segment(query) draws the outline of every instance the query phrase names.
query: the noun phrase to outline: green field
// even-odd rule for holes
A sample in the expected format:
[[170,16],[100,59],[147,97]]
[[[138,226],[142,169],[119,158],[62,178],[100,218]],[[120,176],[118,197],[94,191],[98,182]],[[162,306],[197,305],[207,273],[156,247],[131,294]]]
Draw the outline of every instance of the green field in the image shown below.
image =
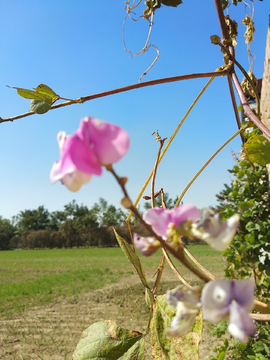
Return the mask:
[[[103,288],[105,285],[119,281],[122,276],[127,276],[133,273],[133,268],[122,252],[120,248],[106,248],[100,249],[93,248],[89,249],[71,249],[49,250],[32,250],[10,251],[0,252],[0,314],[8,316],[27,308],[46,304],[50,303],[65,297],[65,298],[89,291],[92,289]],[[199,245],[189,246],[190,251],[199,259],[201,263],[211,271],[215,273],[222,271],[223,263],[221,254],[207,246]],[[160,252],[149,258],[140,257],[146,269],[155,269],[158,265],[160,256]],[[180,267],[182,273],[187,271]]]
[[[147,326],[149,317],[149,309],[145,302],[145,296],[144,289],[128,260],[119,248],[40,250],[0,251],[0,359],[11,360],[63,360],[70,359],[83,331],[92,324],[100,320],[113,319],[124,328],[144,332]],[[193,245],[188,248],[196,258],[209,270],[217,276],[222,277],[224,269],[224,262],[220,253],[204,245]],[[150,285],[154,283],[156,271],[160,261],[161,251],[148,258],[140,256]],[[158,293],[162,293],[177,286],[179,281],[166,263]],[[198,283],[198,279],[175,261],[174,262],[181,274],[192,284]],[[150,353],[150,340],[146,338],[146,359],[151,359]],[[206,332],[204,342],[209,346],[202,351],[208,354],[212,347],[212,342],[208,344]]]

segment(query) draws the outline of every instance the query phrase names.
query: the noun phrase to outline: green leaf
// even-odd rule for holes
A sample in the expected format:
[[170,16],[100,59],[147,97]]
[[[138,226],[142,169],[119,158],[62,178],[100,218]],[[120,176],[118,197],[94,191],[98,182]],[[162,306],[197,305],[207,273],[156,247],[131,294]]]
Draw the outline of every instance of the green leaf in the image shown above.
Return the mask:
[[134,251],[132,246],[125,241],[114,229],[114,232],[119,245],[124,253],[132,264],[139,276],[143,285],[147,288],[149,289],[146,278],[145,273],[139,258]]
[[161,3],[167,6],[177,7],[180,4],[182,4],[182,0],[160,0]]
[[108,320],[99,322],[93,324],[84,331],[73,355],[72,360],[91,360],[106,359],[110,360],[119,359],[124,360],[133,359],[144,360],[144,349],[145,343],[143,335],[139,332],[123,329],[116,324],[114,320]]
[[33,111],[38,114],[42,114],[47,112],[51,107],[47,102],[43,101],[36,100],[32,99],[30,102],[30,111]]
[[218,360],[224,360],[226,354],[223,350],[217,357]]
[[167,337],[165,333],[166,329],[170,326],[172,320],[175,315],[175,309],[167,304],[165,299],[166,295],[159,296],[158,295],[153,310],[153,315],[150,326],[151,334],[152,358],[162,360],[169,359],[180,360],[195,360],[199,359],[198,349],[202,334],[202,316],[201,311],[197,316],[195,322],[191,328],[189,333],[181,337]]
[[249,140],[245,143],[244,147],[247,158],[250,162],[259,164],[260,165],[265,165],[269,163],[270,163],[270,143],[268,139],[261,135],[255,135],[248,139]]
[[60,98],[60,96],[55,93],[50,87],[44,84],[39,84],[35,90],[39,93],[47,95],[52,99],[52,102],[54,102]]
[[52,98],[49,96],[45,94],[39,93],[35,91],[21,88],[14,87],[8,86],[8,87],[16,89],[18,94],[22,97],[29,99],[33,99],[41,101],[44,101],[50,105],[52,104]]

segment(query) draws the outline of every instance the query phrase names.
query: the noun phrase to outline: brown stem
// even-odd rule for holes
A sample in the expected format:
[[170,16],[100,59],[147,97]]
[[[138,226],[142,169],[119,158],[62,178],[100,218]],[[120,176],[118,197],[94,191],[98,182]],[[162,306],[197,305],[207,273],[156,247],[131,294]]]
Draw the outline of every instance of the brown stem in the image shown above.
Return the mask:
[[167,206],[165,200],[165,194],[163,190],[163,189],[162,187],[160,191],[161,195],[162,207],[166,209],[167,209]]
[[167,138],[163,139],[162,141],[162,139],[158,140],[160,144],[159,147],[155,163],[153,170],[153,173],[151,185],[151,205],[153,209],[155,206],[155,195],[154,188],[156,175],[157,171],[157,167],[158,167],[161,150],[163,146],[165,141]]
[[165,255],[167,261],[169,265],[175,274],[182,283],[186,286],[190,288],[192,288],[192,287],[179,272],[176,268],[169,256],[166,250],[163,248],[162,250],[164,255]]
[[[227,78],[229,89],[232,102],[235,115],[237,124],[239,130],[241,127],[241,122],[239,117],[239,113],[237,107],[237,105],[233,88],[232,80],[230,76],[231,75],[227,75]],[[242,142],[243,146],[245,142],[245,138],[242,132],[241,131],[240,135]]]
[[256,314],[253,313],[249,314],[251,318],[255,320],[262,321],[270,322],[270,314]]
[[254,113],[250,107],[248,103],[246,98],[239,81],[235,72],[233,71],[231,76],[237,92],[239,96],[241,104],[243,108],[245,115],[261,130],[266,137],[270,140],[270,132],[258,118]]
[[201,270],[196,267],[186,259],[185,255],[181,248],[176,250],[165,242],[160,236],[156,234],[150,225],[146,223],[145,222],[142,217],[134,206],[132,205],[130,209],[136,216],[145,227],[161,244],[161,246],[171,253],[174,256],[185,266],[192,272],[202,280],[205,282],[207,282],[211,280],[207,275],[201,272]]
[[[222,70],[215,72],[211,72],[191,74],[177,76],[147,81],[138,83],[99,93],[82,97],[72,100],[54,105],[51,106],[50,110],[52,110],[66,106],[78,103],[83,103],[87,101],[119,93],[139,88],[161,84],[191,79],[210,77],[223,76],[228,73],[228,69],[226,68]],[[35,114],[35,112],[31,111],[30,112],[7,118],[0,118],[0,123],[4,122],[11,121],[26,117]]]
[[176,250],[170,246],[163,240],[161,236],[157,235],[154,231],[151,226],[144,221],[141,215],[136,208],[132,203],[125,188],[126,178],[120,178],[115,172],[112,167],[112,165],[107,165],[106,169],[111,172],[117,181],[121,188],[125,196],[121,203],[126,208],[132,211],[134,214],[149,232],[160,242],[162,247],[169,251],[185,266],[198,277],[205,282],[212,280],[207,275],[201,272],[201,270],[196,267],[186,259],[184,252],[181,248]]
[[[106,167],[108,171],[110,171],[114,176],[121,187],[124,193],[130,204],[131,204],[129,208],[136,216],[150,233],[160,242],[163,248],[169,251],[185,266],[192,272],[205,282],[208,282],[212,280],[212,277],[216,277],[209,272],[208,273],[212,276],[210,277],[203,273],[200,269],[195,267],[186,259],[183,251],[179,252],[174,249],[167,244],[163,239],[154,232],[151,226],[144,222],[144,221],[137,209],[132,205],[131,201],[128,196],[123,179],[117,176],[113,169],[111,165]],[[270,306],[257,300],[254,300],[255,307],[254,308],[255,310],[263,312],[270,315]],[[252,314],[255,315],[257,314]]]
[[194,257],[183,243],[182,240],[181,241],[183,245],[184,249],[185,252],[192,261],[206,274],[207,274],[208,277],[212,279],[210,280],[217,280],[217,277],[215,276],[206,269],[198,260]]
[[238,67],[244,75],[247,80],[252,88],[256,98],[256,103],[257,108],[256,110],[258,115],[260,115],[260,101],[258,93],[256,87],[248,74],[238,61],[235,58],[231,53],[223,44],[219,43],[220,47],[226,52],[230,60],[238,66]]
[[157,270],[157,275],[154,286],[152,290],[152,292],[154,295],[156,294],[161,280],[162,274],[164,269],[165,257],[164,253],[163,253],[160,260],[160,263]]
[[229,39],[229,34],[228,29],[226,24],[222,7],[221,1],[219,0],[214,0],[215,5],[218,18],[220,25],[222,37],[222,40]]

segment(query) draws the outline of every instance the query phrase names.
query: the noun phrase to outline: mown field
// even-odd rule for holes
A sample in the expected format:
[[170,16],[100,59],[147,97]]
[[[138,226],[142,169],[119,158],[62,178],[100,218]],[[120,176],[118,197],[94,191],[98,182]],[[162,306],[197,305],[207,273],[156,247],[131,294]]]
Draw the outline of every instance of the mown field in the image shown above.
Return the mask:
[[[133,270],[132,266],[119,248],[93,249],[77,249],[12,251],[0,252],[0,314],[1,318],[0,333],[0,359],[56,359],[70,359],[82,331],[95,321],[114,318],[122,326],[136,330],[142,331],[146,328],[148,310],[144,302],[144,290]],[[217,276],[222,276],[224,268],[224,262],[220,253],[205,245],[193,245],[188,248],[204,266]],[[160,252],[149,258],[141,257],[149,282],[154,281],[154,275],[159,262]],[[179,281],[165,264],[164,277],[159,289],[161,293],[177,285]],[[178,268],[183,276],[193,284],[199,281],[179,264]]]

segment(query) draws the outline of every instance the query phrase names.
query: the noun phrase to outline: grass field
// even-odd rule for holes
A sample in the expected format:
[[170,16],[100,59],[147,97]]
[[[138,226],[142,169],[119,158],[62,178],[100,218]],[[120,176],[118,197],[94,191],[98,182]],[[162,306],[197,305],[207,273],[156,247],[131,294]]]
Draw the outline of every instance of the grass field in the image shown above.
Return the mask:
[[[0,315],[3,320],[0,332],[0,359],[59,359],[70,358],[82,330],[98,319],[109,318],[113,314],[129,328],[136,317],[137,327],[141,325],[141,321],[147,319],[147,309],[142,304],[136,311],[136,302],[144,303],[143,288],[136,280],[132,266],[119,248],[93,249],[76,249],[13,251],[0,252]],[[224,265],[221,254],[204,245],[193,245],[188,248],[192,253],[205,267],[218,276],[222,276]],[[160,252],[149,258],[140,257],[151,283],[152,276],[159,263]],[[177,285],[178,281],[166,264],[164,273],[166,278],[161,285],[160,290]],[[194,284],[198,281],[180,265],[178,267],[182,275]],[[66,310],[73,308],[68,311],[72,331],[63,336],[63,328],[66,329],[67,315]],[[48,316],[47,311],[53,307],[54,311]],[[107,287],[116,282],[118,286]],[[125,288],[119,286],[123,281]],[[25,329],[23,337],[21,328]]]

